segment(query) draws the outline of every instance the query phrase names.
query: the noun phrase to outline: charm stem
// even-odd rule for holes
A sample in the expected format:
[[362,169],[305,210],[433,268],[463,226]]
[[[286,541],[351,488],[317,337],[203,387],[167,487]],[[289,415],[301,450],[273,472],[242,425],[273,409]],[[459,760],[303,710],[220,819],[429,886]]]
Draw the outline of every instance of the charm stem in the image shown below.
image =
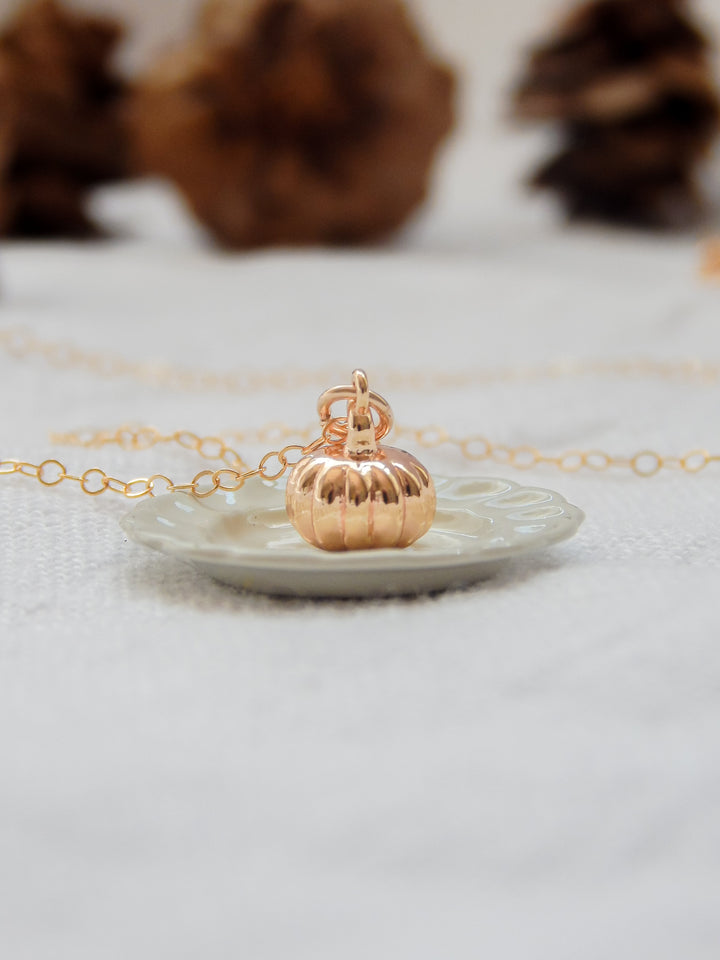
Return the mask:
[[347,457],[358,460],[370,459],[376,456],[377,452],[376,429],[370,407],[370,394],[367,376],[363,370],[358,369],[353,372],[353,385],[355,389],[355,398],[348,401],[347,437],[344,448],[344,453]]

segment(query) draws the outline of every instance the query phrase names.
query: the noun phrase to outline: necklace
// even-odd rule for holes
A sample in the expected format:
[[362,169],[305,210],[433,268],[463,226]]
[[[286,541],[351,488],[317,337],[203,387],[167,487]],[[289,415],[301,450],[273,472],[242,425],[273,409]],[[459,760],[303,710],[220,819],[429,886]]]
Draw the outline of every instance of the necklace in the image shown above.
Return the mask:
[[[72,432],[52,435],[51,442],[90,449],[113,445],[129,451],[145,450],[163,444],[175,444],[213,463],[216,469],[204,469],[188,481],[177,482],[162,473],[122,481],[94,465],[80,473],[71,473],[63,462],[53,458],[36,463],[14,458],[0,459],[0,476],[20,475],[50,487],[66,482],[77,484],[84,494],[95,496],[109,492],[133,499],[181,491],[202,499],[218,491],[238,491],[252,476],[275,481],[305,457],[326,446],[341,421],[337,417],[326,424],[321,434],[313,437],[313,428],[294,429],[284,424],[271,423],[255,431],[239,432],[227,437],[201,436],[189,431],[161,432],[151,427],[126,427],[93,433]],[[226,374],[127,360],[121,357],[87,351],[71,344],[45,341],[23,331],[0,328],[0,349],[15,359],[38,360],[57,369],[77,369],[108,378],[126,378],[164,388],[248,395],[263,389],[295,389],[329,381],[333,373],[325,370],[260,373],[249,370]],[[645,479],[669,469],[695,474],[720,461],[720,455],[700,447],[684,454],[667,454],[646,448],[627,456],[596,449],[565,451],[559,454],[548,454],[531,445],[507,446],[477,434],[458,436],[446,427],[432,425],[420,428],[396,427],[396,433],[426,450],[450,444],[467,460],[475,462],[487,461],[525,471],[544,464],[564,472],[625,470]],[[560,361],[540,365],[446,373],[439,371],[383,371],[382,381],[392,387],[427,391],[491,384],[589,375],[628,378],[648,378],[684,384],[720,385],[720,364],[692,360],[671,362],[642,359],[638,360]],[[230,443],[240,442],[277,443],[252,469]],[[302,441],[280,445],[283,440]]]
[[720,278],[720,238],[715,238],[706,242],[703,249],[700,273],[705,280],[711,281]]

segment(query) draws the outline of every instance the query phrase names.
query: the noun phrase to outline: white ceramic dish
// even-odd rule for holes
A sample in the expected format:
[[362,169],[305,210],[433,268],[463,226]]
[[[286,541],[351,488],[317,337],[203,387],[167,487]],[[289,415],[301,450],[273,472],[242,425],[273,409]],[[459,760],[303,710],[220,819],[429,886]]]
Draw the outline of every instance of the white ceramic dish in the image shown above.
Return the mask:
[[330,553],[308,546],[292,528],[284,508],[284,483],[252,480],[237,494],[220,494],[198,500],[186,494],[171,494],[142,501],[120,523],[130,539],[180,559],[189,561],[213,578],[237,588],[276,595],[311,597],[370,597],[417,594],[469,585],[491,576],[503,561],[555,544],[574,535],[585,515],[554,491],[526,487],[498,478],[434,478],[439,502],[432,531],[410,548]]

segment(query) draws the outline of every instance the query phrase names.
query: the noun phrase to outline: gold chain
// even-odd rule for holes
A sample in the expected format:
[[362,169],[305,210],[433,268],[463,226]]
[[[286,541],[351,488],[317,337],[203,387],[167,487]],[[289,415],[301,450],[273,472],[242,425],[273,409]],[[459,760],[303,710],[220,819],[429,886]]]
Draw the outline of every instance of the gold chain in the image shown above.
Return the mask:
[[703,256],[701,264],[701,276],[707,280],[716,280],[720,279],[720,238],[714,238],[707,241],[703,250]]
[[[62,462],[52,458],[37,464],[15,459],[0,460],[0,476],[15,474],[35,479],[48,488],[66,481],[77,482],[83,492],[93,497],[108,491],[133,499],[181,490],[202,498],[218,491],[238,491],[251,476],[275,481],[300,458],[326,443],[336,421],[331,421],[319,437],[311,441],[312,429],[295,430],[282,423],[270,423],[256,432],[233,433],[233,442],[268,443],[294,437],[308,442],[292,443],[265,454],[255,468],[249,469],[237,451],[219,436],[201,437],[187,430],[165,435],[151,427],[122,427],[114,431],[52,435],[51,442],[93,449],[112,444],[128,450],[146,450],[160,444],[176,444],[206,459],[223,463],[217,470],[202,470],[188,483],[174,483],[164,473],[122,481],[93,466],[80,475],[70,473]],[[106,354],[84,351],[72,345],[45,341],[18,330],[0,329],[0,348],[15,358],[39,357],[53,367],[79,369],[103,376],[124,377],[173,389],[244,393],[267,389],[293,389],[331,380],[332,371],[280,371],[261,375],[251,371],[226,374],[187,370],[168,365],[132,362]],[[602,472],[617,468],[628,469],[638,477],[649,478],[664,470],[680,470],[693,475],[720,461],[720,455],[699,448],[684,455],[664,455],[652,450],[642,450],[629,457],[612,455],[602,450],[573,450],[550,456],[529,445],[511,446],[494,443],[479,434],[457,438],[440,425],[418,429],[397,427],[395,431],[427,449],[452,444],[468,461],[488,461],[521,470],[547,464],[568,473],[584,470]],[[523,366],[494,370],[474,370],[452,374],[424,371],[388,371],[383,378],[395,387],[427,390],[543,378],[590,375],[624,377],[645,377],[712,385],[720,383],[720,364],[686,361],[629,360],[625,361],[562,361],[534,366]]]
[[[266,480],[277,480],[303,456],[326,443],[325,437],[321,436],[308,445],[291,444],[265,454],[255,469],[240,469],[229,467],[201,471],[188,483],[175,483],[164,474],[160,474],[123,481],[109,475],[98,467],[89,468],[80,476],[69,473],[63,463],[55,459],[48,459],[39,464],[11,459],[0,460],[0,475],[18,474],[36,479],[46,487],[56,486],[64,481],[78,482],[83,493],[94,496],[110,491],[131,499],[157,495],[158,490],[163,493],[176,492],[186,492],[200,498],[208,497],[217,490],[230,492],[239,490],[249,478],[258,476]],[[198,439],[200,445],[223,441],[210,437]],[[209,459],[222,459],[206,454]],[[289,459],[293,453],[297,459]],[[276,463],[269,466],[275,457]],[[143,433],[150,433],[146,428]]]
[[[303,370],[288,368],[263,373],[248,369],[225,373],[190,369],[159,362],[137,362],[112,354],[85,350],[64,341],[45,341],[19,328],[0,328],[0,349],[15,359],[40,359],[52,367],[63,370],[76,369],[105,378],[123,378],[166,389],[195,392],[223,392],[233,394],[251,394],[263,390],[290,390],[323,385],[336,378],[338,371],[332,367]],[[697,383],[709,386],[720,384],[720,363],[710,363],[697,360],[663,361],[642,358],[625,360],[592,360],[562,359],[547,363],[449,372],[425,370],[382,370],[379,374],[387,388],[413,390],[438,390],[499,383],[586,376],[657,379],[682,383]]]

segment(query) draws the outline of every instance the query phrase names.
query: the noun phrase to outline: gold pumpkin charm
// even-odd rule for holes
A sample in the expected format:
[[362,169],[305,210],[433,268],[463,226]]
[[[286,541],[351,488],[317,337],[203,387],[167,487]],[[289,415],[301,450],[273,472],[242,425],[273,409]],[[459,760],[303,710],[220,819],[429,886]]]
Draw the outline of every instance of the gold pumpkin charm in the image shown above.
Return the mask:
[[[311,545],[333,551],[410,546],[430,529],[436,510],[436,495],[431,476],[418,460],[406,452],[395,448],[379,446],[379,442],[393,426],[393,414],[386,400],[368,388],[367,375],[357,369],[353,375],[353,385],[333,388],[325,392],[318,401],[318,410],[328,444],[300,460],[292,469],[287,483],[286,505],[289,518],[300,535]],[[332,419],[331,406],[340,400],[347,400],[347,419]],[[378,425],[373,421],[372,409],[378,414]]]

